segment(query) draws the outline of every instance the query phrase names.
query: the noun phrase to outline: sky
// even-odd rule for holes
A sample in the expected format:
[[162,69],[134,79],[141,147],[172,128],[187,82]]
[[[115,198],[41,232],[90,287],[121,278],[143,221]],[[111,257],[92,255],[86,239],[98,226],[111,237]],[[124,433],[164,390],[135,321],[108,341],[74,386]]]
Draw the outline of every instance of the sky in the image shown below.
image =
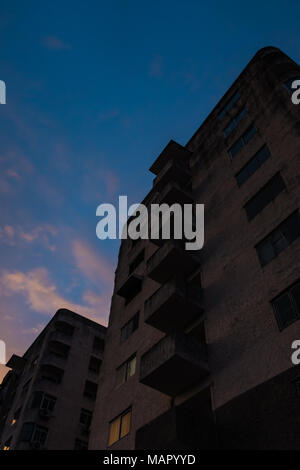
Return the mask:
[[[267,46],[277,46],[300,63],[299,2],[262,2],[174,0],[84,0],[35,1],[27,0],[1,0],[0,35],[0,80],[5,80],[7,92],[6,105],[0,105],[0,339],[6,342],[8,359],[12,353],[22,354],[60,307],[68,308],[106,325],[108,319],[119,241],[96,239],[96,207],[103,202],[117,204],[119,195],[127,195],[130,204],[141,201],[151,187],[153,176],[147,169],[171,138],[184,145],[259,48]],[[7,369],[0,365],[0,379]]]

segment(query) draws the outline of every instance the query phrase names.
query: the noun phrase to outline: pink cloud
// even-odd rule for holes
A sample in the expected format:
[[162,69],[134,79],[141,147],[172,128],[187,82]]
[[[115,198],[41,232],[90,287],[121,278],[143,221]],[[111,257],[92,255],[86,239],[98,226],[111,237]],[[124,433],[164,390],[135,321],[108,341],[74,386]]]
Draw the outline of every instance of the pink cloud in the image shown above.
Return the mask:
[[72,249],[75,260],[76,265],[78,269],[94,283],[99,285],[99,282],[104,282],[105,284],[112,285],[114,278],[114,268],[113,264],[109,262],[87,244],[79,240],[75,240],[72,244]]
[[102,297],[96,295],[89,291],[83,294],[83,301],[86,303],[77,303],[70,300],[59,294],[55,285],[50,279],[46,268],[40,267],[27,272],[17,271],[3,271],[0,280],[0,285],[1,295],[6,296],[23,295],[26,303],[31,310],[51,316],[60,308],[66,308],[80,314],[84,315],[101,323],[107,323],[108,310],[108,296]]

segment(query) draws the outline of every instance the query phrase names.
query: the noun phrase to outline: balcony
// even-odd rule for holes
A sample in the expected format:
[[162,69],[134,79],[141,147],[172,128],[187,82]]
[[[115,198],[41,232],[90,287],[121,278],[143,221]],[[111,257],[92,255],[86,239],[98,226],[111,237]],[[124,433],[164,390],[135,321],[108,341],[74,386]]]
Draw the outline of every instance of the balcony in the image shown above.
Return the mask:
[[176,182],[171,181],[163,187],[159,194],[159,198],[158,203],[161,204],[166,204],[171,205],[177,203],[181,205],[186,204],[192,204],[194,201],[192,194],[186,189]]
[[210,392],[210,388],[206,388],[179,406],[174,406],[164,413],[160,415],[136,431],[135,449],[160,450],[184,450],[193,449],[206,450],[216,448],[216,435],[215,422],[211,404]]
[[190,151],[176,142],[172,140],[170,141],[155,161],[150,168],[150,171],[155,174],[158,175],[165,165],[170,159],[175,159],[186,164],[187,164],[191,155],[192,155]]
[[157,191],[161,191],[166,185],[169,181],[174,181],[181,185],[186,185],[191,178],[191,174],[189,170],[186,166],[179,162],[172,160],[170,160],[163,168],[153,182],[153,186]]
[[199,255],[194,252],[184,250],[182,241],[172,239],[167,241],[147,260],[147,276],[157,282],[162,283],[166,282],[176,273],[180,273],[181,276],[185,278],[191,275],[200,265]]
[[47,366],[64,369],[66,366],[67,357],[60,356],[50,352],[48,352],[44,354],[44,355],[41,362],[41,365],[46,367],[47,369]]
[[169,333],[180,330],[184,330],[185,327],[197,319],[203,314],[202,297],[202,290],[200,285],[196,292],[192,292],[187,286],[181,286],[173,280],[162,285],[145,303],[144,310],[144,318],[146,323],[164,332]]
[[142,287],[143,277],[137,274],[133,273],[128,277],[127,278],[125,282],[116,290],[116,294],[122,297],[126,300],[126,303],[129,303],[132,298],[136,296],[141,290]]
[[193,338],[183,335],[173,334],[165,337],[156,344],[142,356],[140,370],[140,382],[167,395],[174,397],[195,384],[203,380],[208,374],[208,367],[206,350],[206,346],[200,343]]

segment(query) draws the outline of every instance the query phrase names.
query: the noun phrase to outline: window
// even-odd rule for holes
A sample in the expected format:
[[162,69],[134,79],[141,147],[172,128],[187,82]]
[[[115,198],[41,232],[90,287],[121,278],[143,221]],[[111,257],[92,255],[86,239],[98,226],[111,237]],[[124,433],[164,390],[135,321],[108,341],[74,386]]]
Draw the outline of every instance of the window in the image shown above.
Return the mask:
[[11,448],[12,436],[4,443],[3,450],[5,451],[9,451]]
[[235,143],[229,150],[230,156],[232,160],[246,144],[250,141],[257,131],[256,127],[252,124],[245,132]]
[[236,128],[238,124],[241,120],[247,113],[248,112],[246,108],[242,108],[242,109],[230,122],[226,127],[223,132],[224,132],[224,136],[226,137]]
[[42,379],[58,384],[61,383],[64,374],[64,370],[50,364],[44,364],[42,367]]
[[91,355],[89,365],[89,370],[98,374],[99,373],[102,362],[101,360]]
[[11,426],[14,426],[18,420],[20,416],[22,408],[20,408],[14,412],[13,417],[11,422]]
[[144,261],[145,249],[143,249],[135,258],[129,266],[129,274],[130,274]]
[[276,257],[282,251],[300,236],[300,216],[298,211],[291,215],[274,230],[263,240],[256,246],[256,249],[262,266],[267,264]]
[[237,183],[241,186],[245,181],[256,172],[256,170],[260,168],[260,167],[270,156],[271,155],[267,145],[264,145],[250,160],[236,176]]
[[225,116],[239,99],[240,98],[240,94],[238,90],[233,96],[227,103],[223,108],[219,114],[218,117],[219,120],[222,120]]
[[105,342],[104,344],[104,339],[100,337],[96,336],[94,339],[93,344],[93,351],[98,352],[102,352],[104,350]]
[[281,173],[277,173],[250,201],[248,201],[244,207],[249,221],[251,220],[260,212],[272,201],[276,198],[277,195],[285,189],[285,184],[280,174]]
[[85,451],[83,450],[88,450],[88,443],[84,441],[77,439],[76,438],[75,443],[74,450]]
[[23,442],[29,442],[31,439],[33,434],[34,428],[34,423],[24,423],[21,430],[19,440]]
[[67,345],[58,341],[53,341],[53,340],[49,342],[49,353],[58,357],[65,358],[65,359],[68,358],[70,348],[71,347]]
[[52,412],[53,412],[57,401],[56,397],[46,394],[44,394],[41,401],[40,408],[40,409],[45,410]]
[[136,370],[136,354],[134,354],[131,358],[124,362],[121,366],[116,369],[116,386],[118,386],[127,381],[130,377],[134,375]]
[[44,427],[40,426],[35,426],[35,428],[31,442],[37,447],[43,447],[45,444],[47,437],[48,433],[48,429]]
[[287,327],[291,324],[296,321],[300,318],[300,281],[299,281],[284,292],[271,302],[274,310],[275,315],[278,325],[280,331]]
[[130,430],[131,422],[131,409],[129,409],[112,421],[109,426],[109,440],[108,444],[109,446],[113,444],[122,438],[129,434]]
[[300,80],[300,77],[294,77],[294,78],[287,80],[284,84],[284,85],[291,96],[296,89],[294,88],[293,90],[292,86],[293,82],[297,80]]
[[73,335],[74,331],[74,327],[70,324],[67,322],[60,320],[59,320],[55,322],[56,330],[60,332],[66,336],[70,337]]
[[139,324],[139,312],[137,312],[121,329],[121,343],[123,342],[138,328]]
[[98,385],[95,383],[90,381],[86,381],[85,384],[84,392],[84,396],[85,396],[94,400],[96,399]]
[[89,429],[91,424],[92,418],[92,412],[88,410],[84,409],[81,409],[80,416],[80,424],[86,428]]

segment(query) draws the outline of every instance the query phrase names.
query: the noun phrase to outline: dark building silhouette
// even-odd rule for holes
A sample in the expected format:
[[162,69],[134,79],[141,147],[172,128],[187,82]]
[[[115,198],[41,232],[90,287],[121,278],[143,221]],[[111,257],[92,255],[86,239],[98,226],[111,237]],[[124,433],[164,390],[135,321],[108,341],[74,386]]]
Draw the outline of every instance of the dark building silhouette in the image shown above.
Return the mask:
[[87,449],[89,440],[90,428],[97,392],[106,332],[105,327],[66,309],[60,309],[22,357],[13,355],[6,365],[11,369],[4,378],[0,388],[0,448],[4,450],[37,449],[58,450]]
[[152,188],[143,202],[147,207],[152,203],[205,203],[205,244],[201,252],[187,251],[177,240],[123,240],[120,249],[101,376],[100,394],[95,407],[90,443],[90,449],[116,449],[299,448],[300,410],[300,370],[291,363],[291,343],[300,337],[300,240],[299,208],[300,198],[300,107],[291,102],[291,82],[300,77],[300,67],[277,48],[268,47],[259,51],[185,146],[171,140],[149,170],[155,175]]

